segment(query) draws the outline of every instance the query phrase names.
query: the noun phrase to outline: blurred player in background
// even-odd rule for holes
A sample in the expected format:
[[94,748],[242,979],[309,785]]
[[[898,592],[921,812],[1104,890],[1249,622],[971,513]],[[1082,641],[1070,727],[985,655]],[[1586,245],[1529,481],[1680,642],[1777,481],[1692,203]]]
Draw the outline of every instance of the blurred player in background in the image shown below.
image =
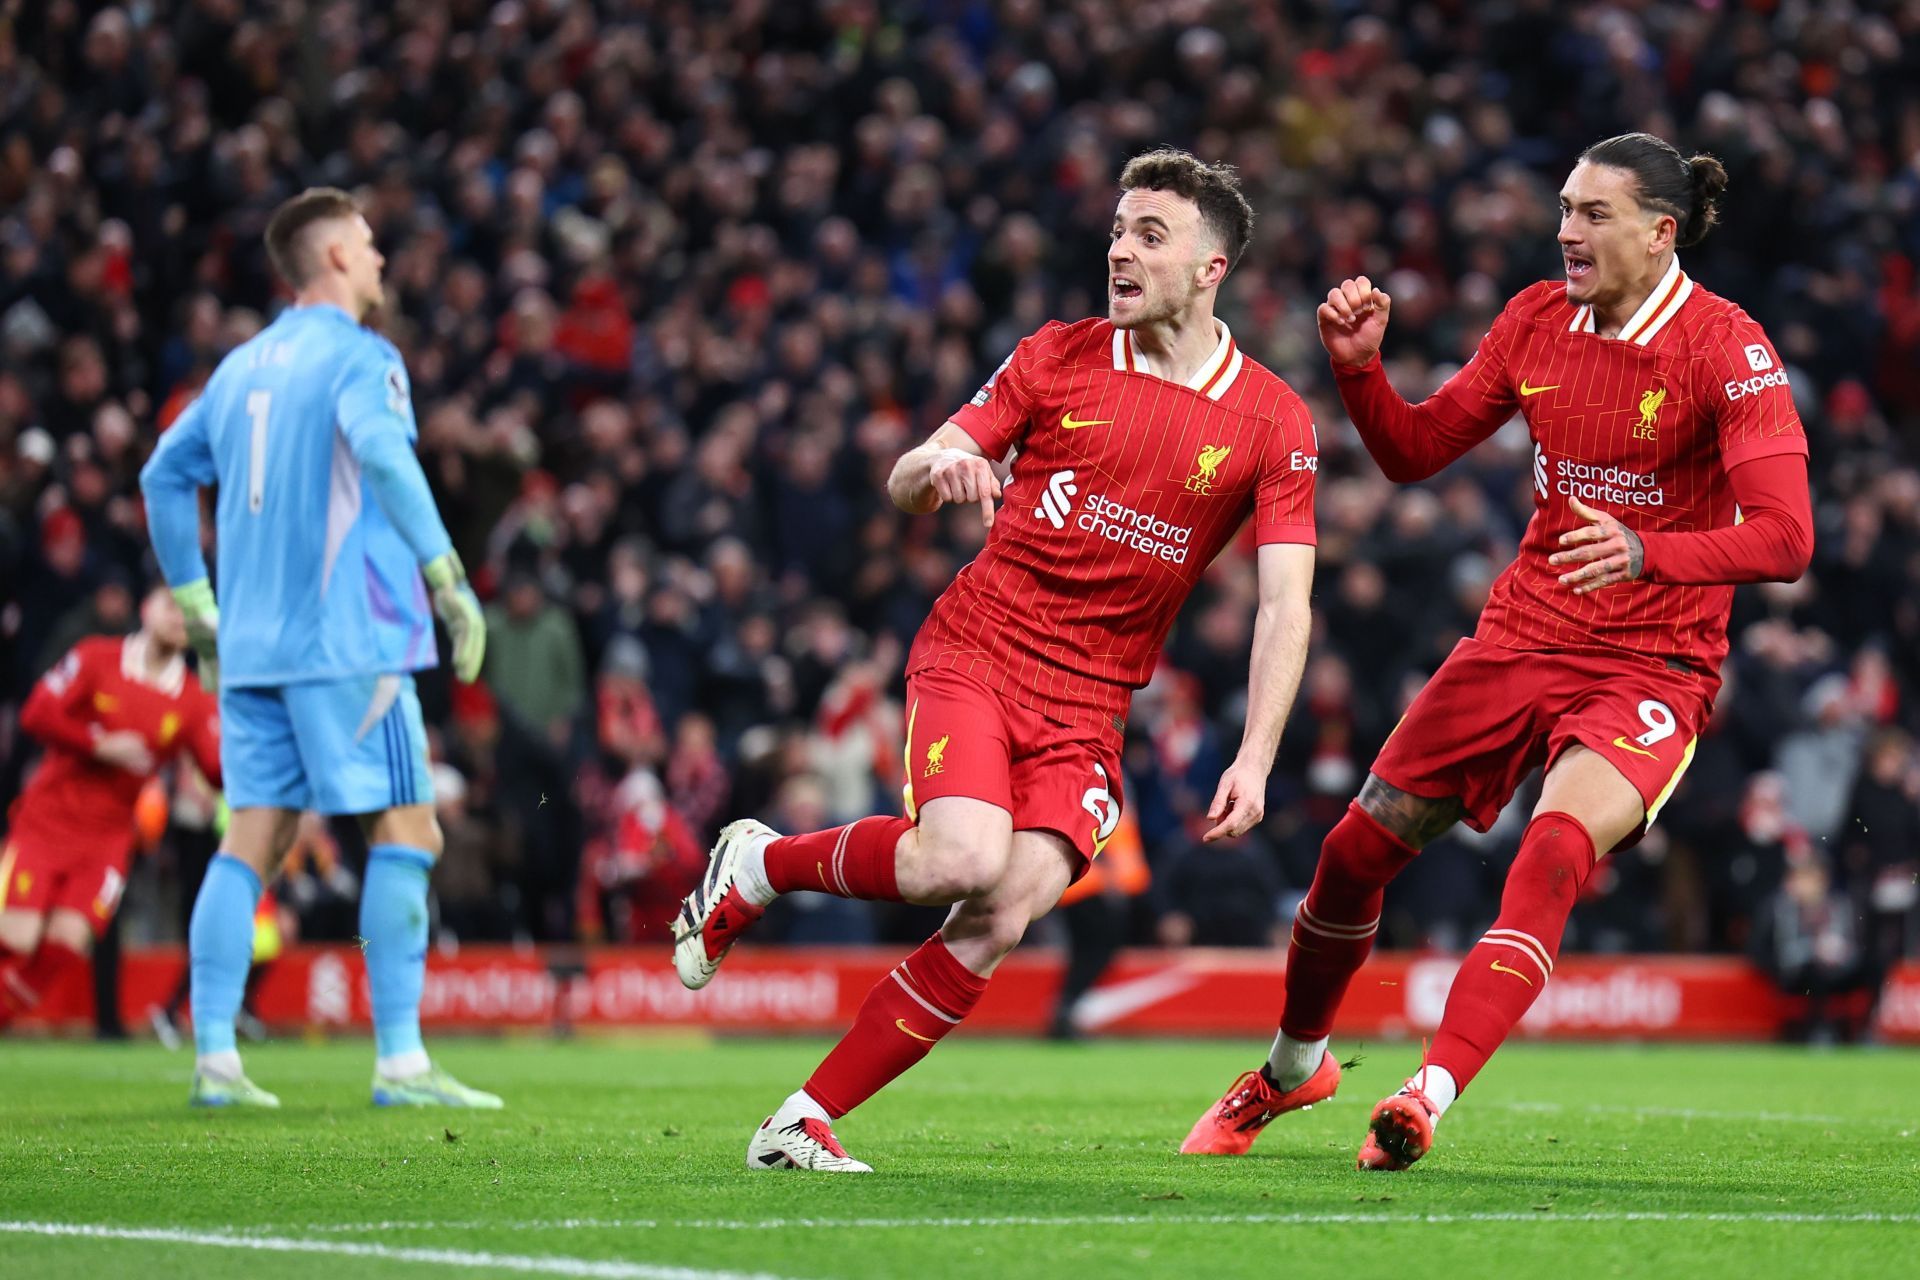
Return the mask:
[[[1250,241],[1253,215],[1232,170],[1169,149],[1136,157],[1124,168],[1108,253],[1109,317],[1048,324],[1024,340],[971,402],[895,466],[888,489],[899,508],[924,515],[948,503],[977,504],[988,531],[986,545],[936,602],[909,655],[905,817],[872,817],[835,830],[783,837],[754,820],[724,830],[704,880],[686,900],[676,927],[676,966],[689,988],[707,984],[730,946],[779,893],[805,888],[853,898],[954,906],[943,928],[872,990],[848,1035],[752,1137],[748,1167],[868,1172],[839,1146],[830,1125],[918,1061],[975,1006],[996,966],[1102,850],[1120,820],[1123,723],[1134,691],[1146,683],[1176,613],[1215,556],[1253,516],[1259,596],[1243,744],[1214,793],[1208,841],[1242,835],[1263,817],[1268,775],[1305,658],[1314,549],[1313,499],[1319,447],[1306,406],[1281,380],[1243,355],[1213,310],[1217,289]],[[1005,508],[998,463],[1013,454]]]
[[[440,848],[421,714],[411,672],[436,664],[429,599],[452,633],[455,672],[465,682],[477,676],[484,652],[484,621],[418,463],[409,383],[397,349],[362,324],[381,302],[383,258],[350,195],[319,187],[287,200],[265,232],[269,256],[297,297],[273,324],[225,357],[198,398],[163,437],[141,475],[155,550],[205,661],[217,664],[231,823],[196,897],[189,939],[197,1062],[191,1100],[198,1105],[279,1105],[243,1075],[233,1031],[252,954],[255,907],[304,810],[361,816],[371,844],[359,915],[376,1035],[375,1104],[496,1107],[500,1099],[468,1088],[431,1063],[420,1038],[418,1007],[424,979],[428,875]],[[219,609],[200,548],[199,487],[218,484]]]
[[136,807],[149,780],[168,762],[186,751],[217,787],[221,775],[219,728],[215,705],[186,664],[187,633],[181,610],[163,587],[149,594],[141,608],[141,629],[129,637],[92,637],[79,642],[39,681],[22,710],[21,727],[46,747],[42,764],[12,808],[0,854],[0,1028],[33,1007],[63,974],[84,964],[96,939],[113,918],[123,890],[136,832]]
[[1241,1154],[1273,1117],[1331,1096],[1341,1071],[1326,1047],[1333,1016],[1378,927],[1385,884],[1457,820],[1485,832],[1532,769],[1546,765],[1545,786],[1507,878],[1496,922],[1464,958],[1421,1070],[1374,1109],[1360,1168],[1402,1170],[1430,1150],[1435,1124],[1536,999],[1551,975],[1568,915],[1598,857],[1639,840],[1685,771],[1716,696],[1734,584],[1798,579],[1813,550],[1806,438],[1779,358],[1759,326],[1740,308],[1696,285],[1680,267],[1675,250],[1699,243],[1717,220],[1725,170],[1645,133],[1600,141],[1584,153],[1560,193],[1564,279],[1536,284],[1510,301],[1468,365],[1417,407],[1395,394],[1379,361],[1391,300],[1363,277],[1331,290],[1317,317],[1344,404],[1370,453],[1396,483],[1431,477],[1521,412],[1534,438],[1535,511],[1515,562],[1496,581],[1474,637],[1462,640],[1407,710],[1347,814],[1326,838],[1311,887],[1293,922],[1280,1030],[1266,1065],[1245,1075],[1192,1128],[1184,1153]]

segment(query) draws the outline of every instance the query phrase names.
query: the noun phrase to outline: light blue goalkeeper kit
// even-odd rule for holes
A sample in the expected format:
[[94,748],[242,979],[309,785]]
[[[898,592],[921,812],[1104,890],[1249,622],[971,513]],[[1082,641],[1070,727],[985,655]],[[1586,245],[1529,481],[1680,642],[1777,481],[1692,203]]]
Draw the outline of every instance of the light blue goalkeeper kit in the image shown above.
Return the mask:
[[[217,635],[224,769],[229,805],[358,814],[432,801],[426,739],[411,672],[436,664],[432,611],[420,568],[452,549],[414,450],[416,431],[406,370],[397,349],[336,306],[294,306],[222,361],[201,395],[164,434],[141,475],[154,549],[167,580],[177,590],[205,580],[197,490],[217,484]],[[426,941],[428,852],[400,845],[375,845],[363,888],[361,918],[380,1058],[426,1065],[417,1023]],[[226,1054],[238,1072],[232,1031],[248,966],[258,879],[245,863],[224,854],[213,861],[201,888],[189,930],[196,1037],[202,1058],[217,1073]]]

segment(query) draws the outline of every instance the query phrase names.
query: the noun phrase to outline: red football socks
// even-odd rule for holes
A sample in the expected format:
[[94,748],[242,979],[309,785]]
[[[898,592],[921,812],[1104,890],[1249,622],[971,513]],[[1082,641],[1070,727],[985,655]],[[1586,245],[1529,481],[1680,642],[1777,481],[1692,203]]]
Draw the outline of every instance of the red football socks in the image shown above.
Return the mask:
[[899,841],[914,824],[903,817],[876,816],[824,831],[777,838],[768,843],[763,854],[767,882],[777,894],[798,890],[815,890],[847,898],[875,901],[902,901],[897,884],[896,853]]
[[829,1053],[803,1087],[836,1120],[910,1068],[973,1009],[989,981],[969,971],[955,959],[937,933],[874,987],[858,1011],[853,1027]]
[[1325,1038],[1351,979],[1370,953],[1379,924],[1385,885],[1418,854],[1414,851],[1354,803],[1326,837],[1311,886],[1294,920],[1284,978],[1285,999],[1281,1031],[1293,1040],[1308,1042]]
[[1425,1060],[1450,1071],[1462,1092],[1534,1002],[1550,977],[1567,921],[1581,887],[1597,862],[1592,836],[1580,822],[1565,813],[1549,812],[1536,816],[1526,829],[1518,854],[1508,874],[1497,920],[1463,960],[1447,999],[1442,1021]]
[[86,957],[70,948],[44,939],[32,956],[21,958],[10,956],[0,963],[0,1028],[10,1024],[14,1018],[34,1008],[68,969],[85,966]]

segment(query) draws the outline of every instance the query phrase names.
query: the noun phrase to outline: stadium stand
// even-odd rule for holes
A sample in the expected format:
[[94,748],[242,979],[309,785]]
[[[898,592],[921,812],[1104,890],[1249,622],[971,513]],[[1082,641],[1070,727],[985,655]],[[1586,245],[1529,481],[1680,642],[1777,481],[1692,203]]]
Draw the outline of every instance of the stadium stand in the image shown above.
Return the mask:
[[[1920,786],[1920,13],[1901,4],[1349,4],[987,0],[647,3],[642,0],[161,0],[123,8],[57,0],[0,7],[0,799],[14,794],[31,755],[14,722],[29,685],[78,634],[131,629],[133,600],[154,575],[134,478],[141,460],[220,357],[280,306],[260,239],[270,209],[309,183],[359,191],[390,265],[386,329],[409,361],[426,464],[457,546],[489,601],[494,646],[480,686],[423,680],[449,848],[438,874],[443,928],[474,938],[654,938],[720,822],[748,812],[810,828],[898,806],[901,663],[913,629],[982,534],[972,511],[909,520],[886,502],[884,475],[1044,319],[1099,309],[1115,172],[1128,155],[1167,141],[1240,166],[1259,215],[1255,242],[1222,297],[1239,343],[1309,397],[1321,429],[1321,554],[1314,651],[1261,830],[1228,855],[1199,851],[1195,827],[1237,728],[1253,611],[1251,559],[1232,550],[1213,567],[1132,718],[1127,783],[1155,884],[1134,909],[1134,938],[1264,944],[1305,886],[1316,851],[1411,692],[1473,621],[1531,506],[1527,433],[1518,423],[1428,485],[1398,491],[1381,478],[1342,417],[1311,318],[1329,283],[1365,271],[1395,296],[1388,368],[1405,393],[1431,389],[1466,358],[1506,296],[1555,271],[1556,186],[1582,145],[1636,127],[1721,156],[1732,177],[1725,225],[1686,261],[1690,273],[1749,309],[1777,340],[1811,437],[1819,547],[1802,583],[1740,592],[1727,690],[1690,774],[1655,836],[1599,874],[1569,937],[1575,950],[1742,950],[1790,860],[1821,859],[1864,917],[1878,964],[1913,948]],[[1389,896],[1388,945],[1459,947],[1487,924],[1518,827],[1435,845]],[[925,920],[803,900],[768,922],[767,939],[919,938]],[[173,919],[166,861],[133,898],[144,937]]]

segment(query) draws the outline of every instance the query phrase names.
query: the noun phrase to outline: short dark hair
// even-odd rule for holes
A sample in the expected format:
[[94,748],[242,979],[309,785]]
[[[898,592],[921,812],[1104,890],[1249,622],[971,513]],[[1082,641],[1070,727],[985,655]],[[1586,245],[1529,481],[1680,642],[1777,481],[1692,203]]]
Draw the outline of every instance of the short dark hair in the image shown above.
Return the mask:
[[1231,164],[1204,162],[1189,152],[1175,148],[1162,148],[1132,157],[1121,171],[1119,182],[1123,192],[1138,189],[1167,191],[1193,202],[1198,208],[1204,223],[1220,244],[1228,258],[1228,270],[1237,265],[1251,239],[1255,212],[1241,190],[1238,174]]
[[359,215],[360,210],[353,196],[339,188],[318,187],[307,189],[283,202],[270,218],[265,234],[266,247],[274,268],[291,287],[298,289],[306,285],[314,273],[314,262],[303,241],[309,228],[322,221]]
[[1637,132],[1618,135],[1594,144],[1581,153],[1580,160],[1620,169],[1635,176],[1639,203],[1676,218],[1675,244],[1682,249],[1699,243],[1719,221],[1719,201],[1729,182],[1721,161],[1704,153],[1684,159],[1676,147],[1651,133]]

